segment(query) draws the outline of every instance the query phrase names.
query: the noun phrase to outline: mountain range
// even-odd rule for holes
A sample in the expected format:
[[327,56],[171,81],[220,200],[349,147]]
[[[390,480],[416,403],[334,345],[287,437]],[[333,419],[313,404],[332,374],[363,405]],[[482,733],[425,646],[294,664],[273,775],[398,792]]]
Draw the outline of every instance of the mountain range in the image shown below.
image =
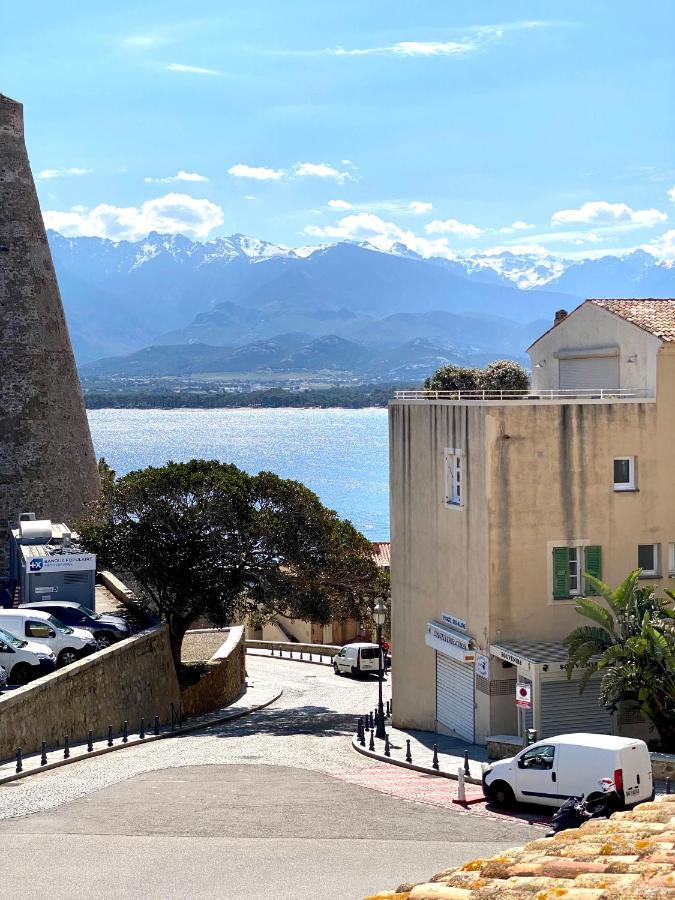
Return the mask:
[[521,358],[525,347],[547,326],[557,308],[573,309],[586,296],[675,296],[675,268],[639,250],[627,255],[574,262],[535,254],[502,253],[445,260],[441,258],[424,259],[397,243],[386,253],[366,243],[343,242],[294,250],[240,235],[200,243],[181,236],[152,234],[137,243],[89,237],[69,238],[48,232],[75,352],[83,374],[137,375],[265,371],[349,371],[364,377],[388,377],[399,370],[419,372],[435,366],[440,359],[476,363],[498,356]]

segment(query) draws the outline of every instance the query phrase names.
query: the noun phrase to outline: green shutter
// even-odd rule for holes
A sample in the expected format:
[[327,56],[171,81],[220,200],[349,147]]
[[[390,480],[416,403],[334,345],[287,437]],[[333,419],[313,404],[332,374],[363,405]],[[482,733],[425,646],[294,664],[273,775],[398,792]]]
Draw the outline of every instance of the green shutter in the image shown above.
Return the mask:
[[569,580],[569,553],[568,548],[553,548],[553,594],[554,598],[568,598],[570,595]]
[[[598,579],[602,579],[601,554],[601,546],[589,546],[585,548],[585,571],[591,575]],[[598,592],[592,584],[588,583],[585,590],[586,595],[591,596],[597,596]]]

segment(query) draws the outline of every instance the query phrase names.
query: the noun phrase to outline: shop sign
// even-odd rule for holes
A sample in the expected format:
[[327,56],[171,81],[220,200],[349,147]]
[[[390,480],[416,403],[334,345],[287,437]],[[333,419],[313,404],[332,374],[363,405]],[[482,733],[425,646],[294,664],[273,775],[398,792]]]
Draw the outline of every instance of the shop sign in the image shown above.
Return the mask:
[[473,641],[469,637],[453,631],[435,622],[429,622],[426,629],[425,644],[454,659],[468,663],[474,663],[476,654],[473,648]]
[[94,571],[96,567],[96,554],[75,554],[58,554],[41,557],[32,557],[28,562],[28,571],[32,573],[43,572],[66,571]]
[[477,654],[475,661],[475,669],[476,675],[486,679],[489,679],[489,657],[482,654]]
[[36,587],[34,592],[39,595],[42,594],[49,594],[58,592],[58,586],[43,586],[41,587]]
[[516,683],[516,705],[521,708],[530,709],[532,708],[532,688],[530,684],[522,683]]
[[530,671],[532,667],[531,661],[496,645],[491,645],[490,650],[491,654],[497,658],[523,669]]
[[450,614],[442,613],[441,618],[442,622],[451,628],[466,632],[467,630],[467,624],[465,620]]

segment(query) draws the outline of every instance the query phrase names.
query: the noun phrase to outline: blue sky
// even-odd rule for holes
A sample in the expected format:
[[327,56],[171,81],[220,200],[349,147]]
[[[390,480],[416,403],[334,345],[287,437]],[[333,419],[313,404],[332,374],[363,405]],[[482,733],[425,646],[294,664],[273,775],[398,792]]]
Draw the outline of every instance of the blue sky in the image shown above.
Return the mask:
[[675,257],[675,80],[674,63],[675,5],[670,0],[553,2],[435,0],[413,4],[396,0],[317,0],[131,3],[40,2],[5,7],[0,42],[0,91],[24,102],[29,151],[47,223],[63,232],[135,239],[153,229],[204,239],[239,231],[292,247],[350,237],[383,246],[400,239],[420,253],[447,255],[522,245],[572,256],[596,255],[644,245],[660,256]]

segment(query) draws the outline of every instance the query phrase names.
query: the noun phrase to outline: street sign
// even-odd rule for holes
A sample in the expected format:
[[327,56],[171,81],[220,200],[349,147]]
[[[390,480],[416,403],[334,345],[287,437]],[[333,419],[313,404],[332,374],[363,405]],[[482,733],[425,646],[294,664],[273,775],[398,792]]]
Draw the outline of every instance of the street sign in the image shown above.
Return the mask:
[[530,684],[520,683],[516,683],[516,705],[521,708],[530,709],[532,708],[532,688]]

